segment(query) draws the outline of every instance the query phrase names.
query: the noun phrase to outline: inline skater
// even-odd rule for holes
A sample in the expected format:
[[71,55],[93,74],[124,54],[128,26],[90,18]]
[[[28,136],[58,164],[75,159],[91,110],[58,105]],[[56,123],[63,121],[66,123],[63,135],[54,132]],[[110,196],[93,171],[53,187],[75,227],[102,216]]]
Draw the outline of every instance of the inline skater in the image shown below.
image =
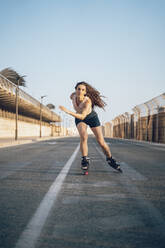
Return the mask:
[[72,101],[74,109],[75,109],[76,113],[69,110],[63,106],[59,106],[60,109],[66,113],[74,117],[75,117],[75,123],[80,136],[80,148],[82,156],[81,166],[84,171],[88,171],[89,162],[88,153],[88,142],[87,144],[88,137],[87,130],[87,126],[89,126],[94,134],[98,143],[102,149],[106,157],[106,159],[109,165],[113,168],[120,172],[122,172],[120,166],[112,157],[110,149],[104,139],[100,122],[97,114],[94,110],[95,105],[96,106],[103,109],[106,105],[102,98],[99,91],[94,88],[89,84],[83,81],[82,82],[78,82],[75,87],[75,92],[72,93],[70,97]]

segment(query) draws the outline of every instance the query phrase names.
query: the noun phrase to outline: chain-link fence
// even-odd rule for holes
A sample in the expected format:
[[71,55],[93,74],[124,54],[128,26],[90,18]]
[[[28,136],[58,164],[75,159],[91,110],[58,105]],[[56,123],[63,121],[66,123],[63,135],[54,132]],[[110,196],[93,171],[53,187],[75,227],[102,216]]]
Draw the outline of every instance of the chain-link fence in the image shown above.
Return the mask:
[[103,130],[105,136],[121,138],[141,140],[155,142],[165,143],[165,93],[164,93],[159,96],[154,98],[153,99],[142,104],[136,106],[132,109],[133,113],[131,114],[127,112],[123,114],[118,116],[113,120],[109,123],[105,123]]

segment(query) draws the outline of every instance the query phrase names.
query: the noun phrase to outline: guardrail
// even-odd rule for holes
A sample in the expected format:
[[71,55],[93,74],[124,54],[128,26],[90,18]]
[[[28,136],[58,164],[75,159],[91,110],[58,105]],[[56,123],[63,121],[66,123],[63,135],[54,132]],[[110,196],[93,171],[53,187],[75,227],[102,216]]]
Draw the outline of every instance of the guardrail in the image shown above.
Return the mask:
[[[36,108],[38,113],[36,114],[40,113],[40,107],[42,107],[42,114],[44,118],[44,114],[50,121],[61,121],[60,117],[56,114],[53,112],[47,107],[42,104],[37,100],[21,89],[19,87],[19,99],[21,99],[28,103],[32,105]],[[7,91],[9,93],[14,96],[16,95],[16,88],[18,87],[9,80],[2,75],[0,73],[0,88]]]

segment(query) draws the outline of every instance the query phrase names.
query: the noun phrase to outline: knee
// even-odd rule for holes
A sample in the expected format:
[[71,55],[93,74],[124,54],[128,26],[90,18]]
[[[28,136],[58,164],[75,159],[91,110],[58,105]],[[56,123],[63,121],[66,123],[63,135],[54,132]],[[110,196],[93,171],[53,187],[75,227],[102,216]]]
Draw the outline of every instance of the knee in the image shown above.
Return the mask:
[[86,135],[82,135],[80,138],[81,142],[87,142],[88,138],[88,136]]

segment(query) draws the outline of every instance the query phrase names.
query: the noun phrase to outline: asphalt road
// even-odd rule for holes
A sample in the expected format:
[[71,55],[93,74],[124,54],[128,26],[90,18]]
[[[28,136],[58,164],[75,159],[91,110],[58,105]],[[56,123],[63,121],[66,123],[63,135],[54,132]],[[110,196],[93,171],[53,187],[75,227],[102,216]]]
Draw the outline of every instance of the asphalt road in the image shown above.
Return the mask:
[[89,137],[89,155],[91,159],[90,170],[88,176],[83,176],[80,169],[80,164],[79,137],[73,137],[47,141],[5,148],[0,148],[0,247],[5,248],[133,248],[137,247],[150,248],[165,248],[165,146],[110,139],[105,139],[110,146],[113,156],[120,162],[123,170],[123,174],[117,172],[107,165],[103,153],[93,137]]

